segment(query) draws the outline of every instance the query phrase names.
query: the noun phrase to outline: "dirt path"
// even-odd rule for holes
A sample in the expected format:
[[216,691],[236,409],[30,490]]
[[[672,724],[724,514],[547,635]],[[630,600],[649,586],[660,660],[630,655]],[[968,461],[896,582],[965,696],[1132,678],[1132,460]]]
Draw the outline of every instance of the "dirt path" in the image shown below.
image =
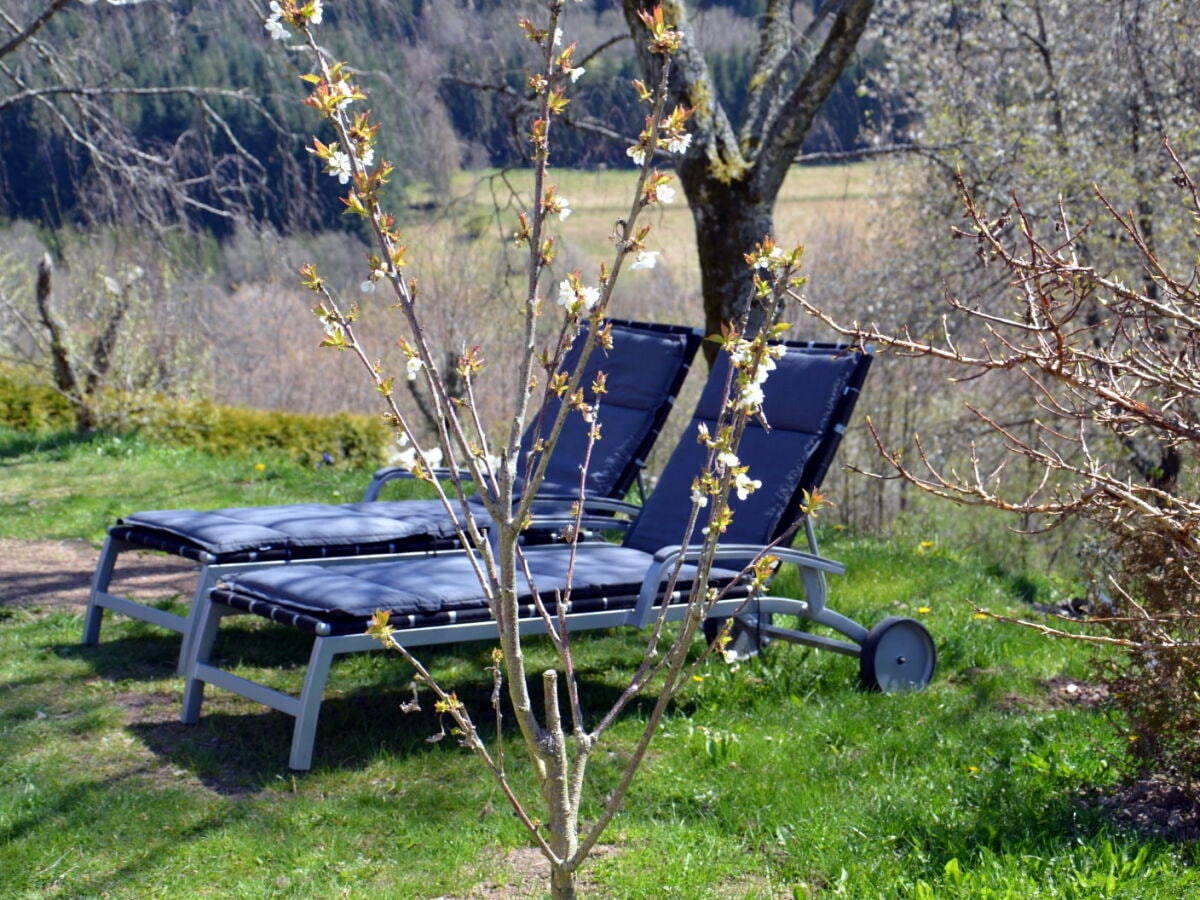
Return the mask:
[[[86,542],[78,540],[48,541],[27,541],[0,539],[0,606],[66,607],[82,611],[86,604],[91,577],[99,556],[99,551]],[[126,554],[121,561],[118,580],[113,584],[165,596],[178,593],[190,594],[195,586],[194,568],[187,561],[159,555]]]

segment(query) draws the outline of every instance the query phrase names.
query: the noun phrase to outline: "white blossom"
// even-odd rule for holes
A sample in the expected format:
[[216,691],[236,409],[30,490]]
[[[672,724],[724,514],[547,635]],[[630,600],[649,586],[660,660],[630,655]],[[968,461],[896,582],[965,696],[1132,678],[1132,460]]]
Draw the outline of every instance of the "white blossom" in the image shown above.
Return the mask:
[[753,412],[761,407],[764,399],[764,394],[761,386],[758,382],[748,384],[743,387],[738,400],[738,406],[744,411],[749,412]]
[[775,246],[768,255],[761,255],[757,257],[754,263],[754,268],[770,268],[772,262],[782,259],[785,255],[784,250],[779,246]]
[[312,13],[309,19],[309,23],[313,25],[317,25],[321,24],[323,16],[323,0],[312,0]]
[[749,494],[762,487],[761,481],[756,479],[750,479],[746,473],[742,472],[735,475],[733,486],[739,500],[745,501]]
[[630,157],[636,165],[640,166],[644,165],[646,156],[645,148],[640,145],[636,145],[629,147],[626,151],[626,155]]
[[578,312],[581,306],[583,310],[590,311],[598,304],[601,295],[597,287],[581,285],[577,290],[569,279],[564,279],[559,286],[559,294],[556,302],[570,312]]
[[272,40],[282,41],[287,39],[288,34],[278,16],[273,16],[268,18],[265,24],[265,29]]
[[659,202],[665,204],[670,204],[676,199],[677,193],[675,188],[665,184],[656,187],[655,192]]
[[689,133],[684,133],[676,137],[671,138],[667,148],[669,152],[677,154],[682,154],[686,153],[692,140],[692,135]]
[[652,269],[656,267],[658,258],[660,251],[639,250],[630,270],[647,269]]
[[706,507],[708,503],[708,497],[698,488],[693,488],[691,495],[691,500],[693,504],[700,508]]
[[418,356],[412,356],[407,359],[406,364],[406,376],[408,381],[415,381],[419,373],[423,367],[423,362]]
[[576,82],[586,71],[585,67],[575,67],[567,70],[567,73],[572,83]]
[[739,465],[739,460],[736,454],[731,451],[723,451],[717,455],[716,459],[719,464],[728,468],[731,468]]
[[590,311],[597,305],[600,299],[600,292],[597,287],[589,286],[584,286],[580,292],[580,297],[586,309]]
[[348,82],[344,81],[339,81],[331,86],[331,93],[337,96],[337,100],[336,104],[339,109],[352,103],[354,99],[353,92]]
[[349,155],[340,150],[331,152],[326,164],[326,171],[331,175],[337,177],[340,183],[345,184],[349,182],[352,175],[351,165]]

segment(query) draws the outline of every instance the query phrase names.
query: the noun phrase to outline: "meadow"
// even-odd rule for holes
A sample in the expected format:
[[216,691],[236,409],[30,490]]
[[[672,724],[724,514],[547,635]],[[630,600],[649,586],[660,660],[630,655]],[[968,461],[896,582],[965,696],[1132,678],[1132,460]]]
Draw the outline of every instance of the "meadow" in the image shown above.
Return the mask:
[[[584,895],[602,897],[1179,898],[1200,887],[1195,845],[1135,828],[1108,799],[1125,776],[1123,737],[1093,684],[1087,648],[987,618],[975,608],[1038,619],[1027,597],[1053,601],[1072,588],[1039,572],[988,565],[976,546],[923,534],[920,522],[900,522],[884,537],[843,528],[834,508],[821,524],[823,553],[848,564],[848,574],[830,585],[834,604],[868,623],[893,614],[920,617],[939,644],[938,676],[925,692],[891,697],[859,690],[854,660],[778,644],[733,667],[714,660],[673,708],[629,800],[583,879]],[[80,606],[46,603],[5,583],[0,599],[0,884],[8,897],[540,897],[537,867],[501,794],[454,741],[428,742],[440,727],[433,710],[403,716],[412,672],[384,652],[350,657],[336,664],[320,724],[314,770],[298,776],[285,768],[290,719],[214,690],[201,724],[187,728],[176,721],[183,681],[173,672],[179,638],[142,623],[110,617],[98,647],[80,647]],[[223,458],[122,438],[0,432],[0,538],[28,549],[83,537],[95,550],[106,526],[123,511],[158,506],[355,498],[367,473],[298,467],[263,455]],[[307,656],[303,642],[276,626],[234,620],[224,650],[234,666],[295,688]],[[615,630],[579,638],[583,691],[599,708],[638,659],[638,635]],[[465,644],[428,651],[425,660],[486,721],[490,646]],[[634,707],[592,774],[600,791],[633,740],[645,709]],[[529,651],[548,666],[551,655],[534,640]],[[186,598],[166,594],[161,603],[180,608]],[[512,744],[511,717],[499,736]],[[797,588],[785,571],[780,591]]]

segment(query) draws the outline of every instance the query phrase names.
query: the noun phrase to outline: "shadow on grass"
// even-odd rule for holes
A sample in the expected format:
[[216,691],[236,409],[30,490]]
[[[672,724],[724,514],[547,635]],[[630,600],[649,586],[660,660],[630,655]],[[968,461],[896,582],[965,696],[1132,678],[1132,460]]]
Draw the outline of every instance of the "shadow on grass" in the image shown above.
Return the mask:
[[[171,703],[139,702],[137,685],[115,699],[126,710],[127,730],[170,765],[192,772],[208,788],[227,797],[256,792],[293,774],[287,768],[294,720],[289,716],[207,685],[201,719],[195,726],[179,722],[182,681]],[[427,689],[419,693],[420,711],[405,714],[400,707],[412,700],[412,670],[397,656],[381,649],[378,653],[348,655],[335,661],[322,705],[314,753],[314,772],[362,769],[389,757],[405,758],[426,752],[432,742],[461,755],[451,720],[434,712],[434,697]],[[129,634],[89,648],[67,643],[56,648],[61,655],[86,660],[97,675],[116,682],[148,681],[174,677],[180,637],[132,622]],[[311,645],[307,637],[297,632],[251,621],[223,631],[216,663],[237,669],[239,661],[270,671],[266,677],[276,689],[296,693],[302,684]],[[421,660],[460,698],[486,743],[496,740],[490,666],[493,643],[476,642],[427,648]],[[613,670],[632,672],[628,643],[603,634],[590,643],[580,675],[580,692],[589,727],[618,700],[622,687],[612,676]],[[502,724],[505,741],[515,747],[521,739],[505,690],[503,695]],[[650,715],[654,696],[643,696],[628,705],[625,715],[638,719]],[[533,666],[528,689],[537,701],[542,697],[541,666]],[[695,699],[681,696],[674,705],[677,712],[690,713]]]

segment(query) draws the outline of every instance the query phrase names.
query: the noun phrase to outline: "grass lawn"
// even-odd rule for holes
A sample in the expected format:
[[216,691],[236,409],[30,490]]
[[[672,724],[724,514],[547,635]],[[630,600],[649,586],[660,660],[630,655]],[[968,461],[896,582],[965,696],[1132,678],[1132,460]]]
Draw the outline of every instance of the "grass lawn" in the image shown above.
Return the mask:
[[[830,587],[835,606],[867,623],[895,613],[925,620],[940,648],[935,684],[920,694],[884,696],[859,691],[854,660],[778,644],[734,668],[714,661],[673,709],[627,804],[585,877],[586,895],[599,897],[1172,898],[1197,895],[1196,848],[1120,828],[1099,800],[1118,780],[1123,743],[1100,705],[1087,703],[1088,659],[1083,648],[975,616],[968,600],[999,611],[1033,615],[968,549],[931,548],[829,530],[822,549],[849,567]],[[285,769],[291,719],[212,689],[201,725],[186,728],[176,722],[182,682],[173,672],[179,637],[112,616],[97,647],[80,647],[81,610],[0,594],[0,882],[5,897],[462,897],[540,896],[528,879],[523,837],[499,792],[453,739],[430,743],[440,724],[428,700],[422,713],[403,715],[411,675],[399,660],[382,653],[353,656],[336,664],[319,726],[314,771],[298,777]],[[113,516],[137,508],[356,498],[367,474],[301,469],[271,460],[225,460],[113,439],[40,438],[0,431],[0,538],[83,538],[96,544]],[[303,640],[268,624],[232,621],[223,648],[237,666],[295,689],[307,657]],[[584,698],[599,713],[638,658],[638,635],[612,631],[578,638]],[[490,685],[487,644],[466,644],[427,651],[428,664],[486,722]],[[634,739],[644,707],[635,706],[591,771],[593,795],[603,794]],[[509,716],[501,733],[514,761],[519,748]],[[535,667],[552,664],[544,644],[530,642]],[[779,592],[797,589],[786,572]]]

